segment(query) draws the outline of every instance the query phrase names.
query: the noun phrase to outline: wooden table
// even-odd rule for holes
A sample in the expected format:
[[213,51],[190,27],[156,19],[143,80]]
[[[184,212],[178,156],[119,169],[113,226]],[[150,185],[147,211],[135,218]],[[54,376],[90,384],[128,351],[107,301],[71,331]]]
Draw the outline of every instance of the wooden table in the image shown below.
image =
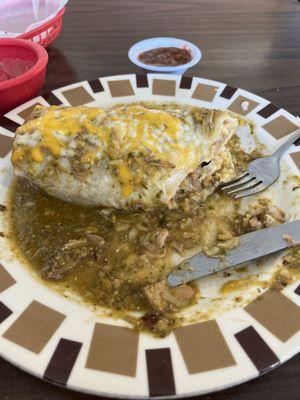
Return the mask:
[[[101,76],[134,72],[138,71],[127,59],[127,51],[130,45],[141,39],[154,36],[168,36],[181,37],[191,41],[201,47],[203,58],[199,65],[190,70],[190,74],[222,81],[234,86],[250,90],[285,108],[292,113],[300,115],[300,3],[295,0],[142,0],[71,0],[64,18],[63,30],[59,38],[49,50],[50,59],[44,91],[78,81]],[[197,399],[228,400],[295,400],[300,398],[300,354],[293,359],[274,371],[253,381],[219,393],[200,397]],[[52,386],[35,378],[0,360],[0,400],[66,400],[70,399],[83,400],[93,399],[95,397],[78,394]]]

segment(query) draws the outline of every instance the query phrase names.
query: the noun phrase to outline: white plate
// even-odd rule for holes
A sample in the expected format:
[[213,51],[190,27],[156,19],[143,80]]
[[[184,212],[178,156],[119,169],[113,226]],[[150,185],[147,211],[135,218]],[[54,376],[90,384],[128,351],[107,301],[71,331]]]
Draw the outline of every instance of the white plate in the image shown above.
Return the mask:
[[[221,300],[214,310],[211,301],[225,278],[217,277],[201,280],[201,291],[207,299],[184,313],[188,315],[210,308],[212,319],[183,327],[163,339],[159,339],[143,333],[135,333],[124,322],[97,316],[92,310],[76,301],[65,298],[37,280],[33,273],[16,259],[5,237],[0,239],[0,353],[3,358],[34,375],[75,390],[112,397],[145,398],[152,396],[180,397],[206,393],[235,385],[253,378],[284,362],[300,350],[300,288],[299,281],[285,288],[282,292],[266,291],[255,300],[259,294],[254,289],[244,290],[244,300],[238,305],[232,296]],[[267,145],[268,151],[272,151],[283,138],[299,126],[298,120],[283,109],[279,109],[264,99],[241,89],[236,89],[219,82],[198,78],[153,74],[147,76],[126,75],[106,77],[89,82],[85,81],[55,90],[48,95],[31,100],[0,118],[0,204],[4,202],[13,174],[10,157],[13,133],[18,124],[22,123],[30,108],[37,103],[45,105],[53,104],[101,106],[144,100],[169,101],[213,108],[230,109],[245,115],[256,122],[258,139]],[[271,196],[274,202],[286,211],[288,219],[300,218],[298,189],[293,191],[291,183],[284,185],[284,178],[289,174],[299,175],[300,153],[295,146],[290,149],[290,154],[284,156],[281,179],[263,196]],[[280,260],[272,257],[261,268],[254,264],[250,268],[251,272],[257,271],[262,276],[270,275]],[[245,130],[241,135],[245,147],[251,144],[249,135]],[[0,216],[0,231],[5,231],[3,212]],[[241,103],[247,101],[248,105],[247,111],[242,110]]]

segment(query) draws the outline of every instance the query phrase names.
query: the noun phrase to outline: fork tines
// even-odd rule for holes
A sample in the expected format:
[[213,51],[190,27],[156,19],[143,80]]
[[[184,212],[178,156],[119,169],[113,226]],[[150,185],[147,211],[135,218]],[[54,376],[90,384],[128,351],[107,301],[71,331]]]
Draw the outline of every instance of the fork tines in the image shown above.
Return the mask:
[[221,190],[237,199],[243,197],[251,195],[260,192],[262,189],[261,185],[262,181],[257,179],[256,177],[251,174],[252,173],[247,172],[241,176],[229,182],[220,185]]

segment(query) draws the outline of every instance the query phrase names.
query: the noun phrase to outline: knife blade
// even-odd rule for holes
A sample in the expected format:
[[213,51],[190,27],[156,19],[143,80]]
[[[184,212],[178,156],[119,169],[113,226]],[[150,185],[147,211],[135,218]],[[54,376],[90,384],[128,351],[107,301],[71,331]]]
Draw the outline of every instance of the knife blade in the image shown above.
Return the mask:
[[[192,257],[188,260],[184,267],[180,267],[169,274],[167,280],[169,285],[173,287],[183,284],[226,269],[279,251],[300,243],[300,220],[286,223],[248,233],[240,236],[239,246],[231,250],[222,258],[217,258],[209,257],[204,254],[199,254]],[[293,240],[287,240],[290,236]]]

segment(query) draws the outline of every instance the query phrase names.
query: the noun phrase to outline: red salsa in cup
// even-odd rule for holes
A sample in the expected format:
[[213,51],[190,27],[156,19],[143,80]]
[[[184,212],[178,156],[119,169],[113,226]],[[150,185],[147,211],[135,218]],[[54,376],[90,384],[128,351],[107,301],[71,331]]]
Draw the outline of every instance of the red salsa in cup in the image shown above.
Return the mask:
[[141,53],[138,57],[139,61],[149,65],[162,66],[176,66],[185,64],[191,61],[192,57],[190,51],[184,48],[170,47],[158,47]]
[[34,61],[14,58],[1,58],[0,61],[0,82],[3,82],[21,75],[33,67],[34,63]]

